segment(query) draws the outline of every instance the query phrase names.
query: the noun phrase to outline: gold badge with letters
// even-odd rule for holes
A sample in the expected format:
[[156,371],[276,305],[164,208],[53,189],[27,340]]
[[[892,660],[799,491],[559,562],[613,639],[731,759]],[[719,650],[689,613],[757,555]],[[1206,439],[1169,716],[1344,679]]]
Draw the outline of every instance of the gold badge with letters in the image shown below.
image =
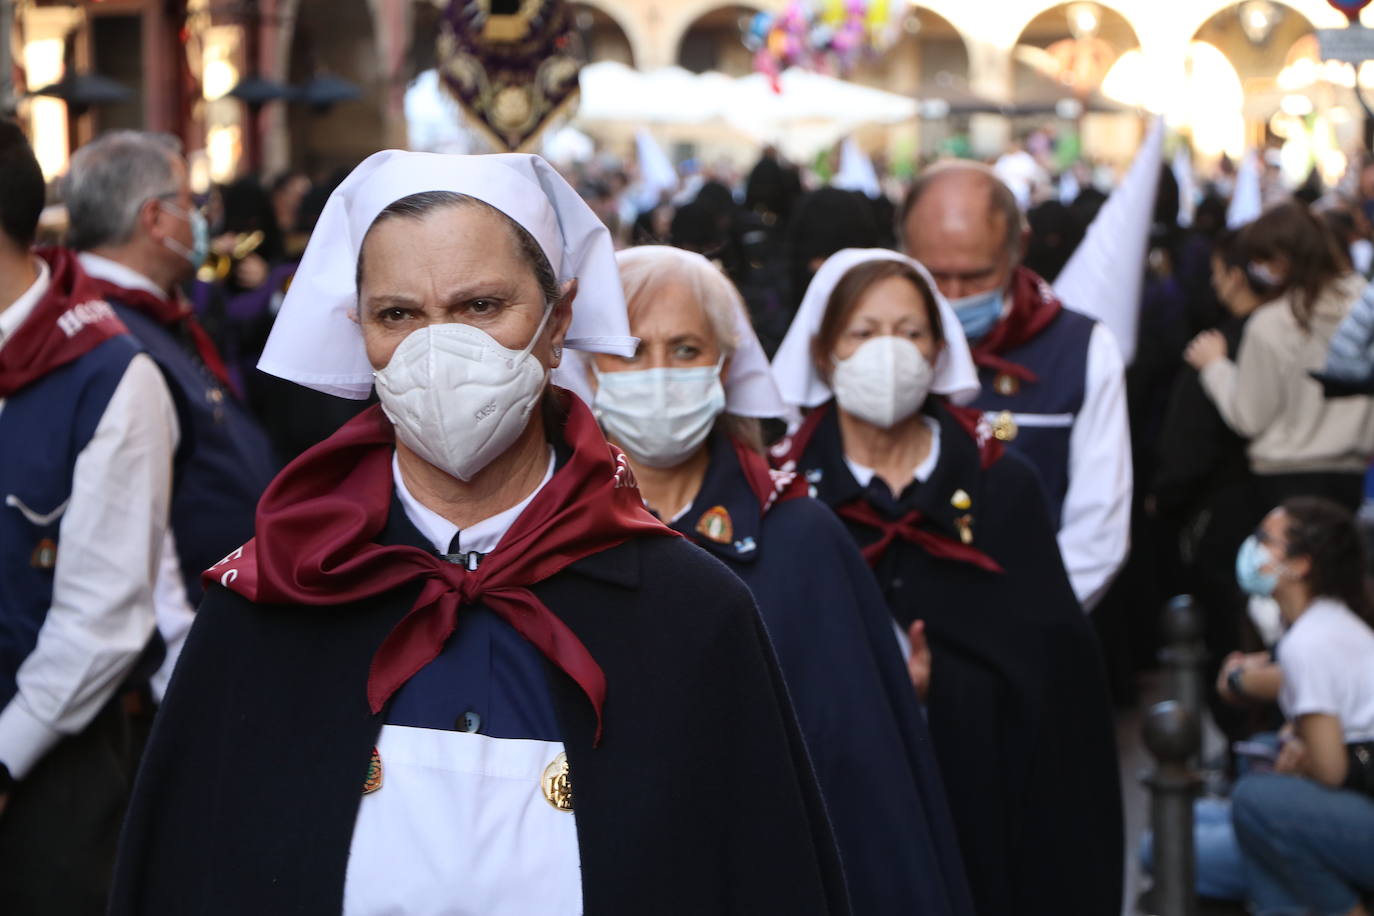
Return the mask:
[[363,794],[368,795],[380,789],[383,783],[383,771],[382,762],[378,750],[374,747],[372,751],[363,788]]
[[733,530],[732,521],[728,512],[723,506],[718,505],[713,507],[703,514],[696,525],[696,530],[706,538],[716,543],[729,544],[733,543]]
[[560,752],[544,771],[541,781],[541,787],[545,798],[551,806],[561,811],[571,812],[573,808],[573,792],[569,774],[569,766],[566,752]]

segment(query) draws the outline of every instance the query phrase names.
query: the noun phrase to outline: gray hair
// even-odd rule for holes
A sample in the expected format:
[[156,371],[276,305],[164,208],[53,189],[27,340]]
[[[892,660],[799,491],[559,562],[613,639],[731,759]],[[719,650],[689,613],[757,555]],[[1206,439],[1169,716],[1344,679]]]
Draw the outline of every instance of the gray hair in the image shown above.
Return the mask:
[[105,134],[76,152],[63,187],[71,228],[68,242],[71,247],[81,251],[127,242],[134,234],[140,209],[148,200],[173,195],[178,189],[172,161],[181,153],[179,141],[171,135],[118,129]]
[[511,231],[522,258],[533,273],[547,305],[555,304],[561,297],[561,288],[550,261],[537,241],[523,226],[498,209],[472,196],[450,191],[429,191],[413,194],[395,201],[382,210],[369,227],[360,248],[356,276],[356,287],[360,296],[363,283],[363,261],[361,247],[365,247],[368,235],[380,224],[396,219],[419,220],[432,213],[445,208],[482,208],[498,215]]

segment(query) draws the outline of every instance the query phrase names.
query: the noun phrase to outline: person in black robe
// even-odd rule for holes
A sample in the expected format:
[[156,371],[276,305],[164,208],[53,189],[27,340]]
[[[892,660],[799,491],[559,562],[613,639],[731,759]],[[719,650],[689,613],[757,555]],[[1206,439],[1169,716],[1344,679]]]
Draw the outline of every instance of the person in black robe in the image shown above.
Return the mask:
[[886,607],[859,553],[831,512],[809,496],[803,479],[771,470],[760,443],[758,418],[786,412],[737,292],[725,275],[700,255],[660,246],[645,246],[617,254],[639,352],[632,358],[568,359],[557,378],[591,404],[610,440],[625,450],[648,506],[684,536],[720,559],[750,587],[776,651],[836,833],[855,914],[973,914],[937,763]]
[[923,267],[893,252],[847,250],[823,265],[772,367],[785,401],[813,410],[780,450],[784,469],[804,475],[817,497],[838,514],[868,559],[897,626],[910,635],[914,663],[927,643],[930,661],[924,673],[913,663],[913,677],[925,689],[931,734],[945,780],[977,911],[982,914],[1043,913],[1091,915],[1119,912],[1122,892],[1123,826],[1112,718],[1099,649],[1065,574],[1039,478],[1024,460],[1004,450],[978,414],[952,405],[977,393],[977,375],[957,321],[949,317]]
[[553,169],[536,156],[437,156],[389,151],[368,158],[335,193],[309,246],[263,357],[265,370],[358,398],[375,384],[380,402],[290,465],[259,504],[255,538],[206,572],[207,594],[154,730],[123,835],[112,914],[223,914],[848,913],[847,894],[826,811],[750,593],[718,563],[647,513],[625,457],[607,444],[583,402],[547,383],[566,346],[632,353],[608,232]]

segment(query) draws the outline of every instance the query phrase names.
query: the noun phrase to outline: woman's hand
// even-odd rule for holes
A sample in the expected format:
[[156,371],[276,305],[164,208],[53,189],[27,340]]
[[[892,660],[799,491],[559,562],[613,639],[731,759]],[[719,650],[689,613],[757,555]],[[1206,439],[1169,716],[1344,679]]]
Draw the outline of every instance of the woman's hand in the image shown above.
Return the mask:
[[907,633],[911,648],[907,662],[908,672],[919,699],[924,702],[928,692],[931,670],[931,653],[924,632],[924,621],[916,620],[908,629]]
[[1228,347],[1224,336],[1219,331],[1212,330],[1202,332],[1195,337],[1185,350],[1184,358],[1190,366],[1200,371],[1214,362],[1227,358],[1228,354]]

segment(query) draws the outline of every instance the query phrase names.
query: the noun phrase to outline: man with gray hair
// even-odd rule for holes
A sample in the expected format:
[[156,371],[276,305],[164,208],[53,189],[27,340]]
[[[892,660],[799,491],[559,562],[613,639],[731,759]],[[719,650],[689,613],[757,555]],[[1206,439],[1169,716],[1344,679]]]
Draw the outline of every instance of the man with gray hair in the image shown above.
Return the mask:
[[952,161],[931,167],[916,180],[903,206],[899,224],[907,254],[924,264],[957,313],[980,369],[981,393],[972,406],[983,411],[994,435],[1033,462],[1045,484],[1066,570],[1081,604],[1090,612],[1101,599],[1127,557],[1133,482],[1123,363],[1120,350],[1106,326],[1063,306],[1045,281],[1021,264],[1028,232],[1015,196],[986,165]]
[[162,371],[175,401],[179,432],[170,531],[165,542],[155,599],[159,629],[167,648],[167,661],[151,681],[155,697],[161,696],[201,595],[200,574],[252,536],[256,502],[279,466],[266,435],[233,393],[224,366],[207,334],[197,322],[179,287],[205,259],[208,243],[207,225],[192,199],[187,168],[174,137],[133,131],[112,131],[77,151],[64,187],[71,226],[69,245],[79,251],[80,263],[118,315]]

